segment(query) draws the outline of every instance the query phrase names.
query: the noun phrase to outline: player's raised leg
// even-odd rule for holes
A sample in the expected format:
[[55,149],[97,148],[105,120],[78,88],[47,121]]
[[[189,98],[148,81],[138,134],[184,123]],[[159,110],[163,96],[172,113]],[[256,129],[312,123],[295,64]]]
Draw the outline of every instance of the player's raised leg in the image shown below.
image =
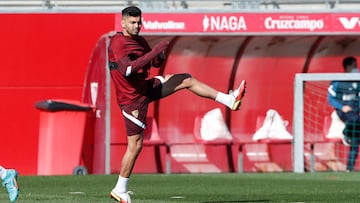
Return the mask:
[[176,74],[170,75],[165,76],[165,81],[163,84],[162,97],[165,97],[179,90],[186,89],[194,93],[199,96],[207,98],[212,99],[227,106],[229,108],[235,111],[240,109],[241,102],[245,94],[246,86],[246,82],[247,81],[243,80],[237,89],[233,90],[228,94],[221,92],[198,80],[194,78],[189,74]]

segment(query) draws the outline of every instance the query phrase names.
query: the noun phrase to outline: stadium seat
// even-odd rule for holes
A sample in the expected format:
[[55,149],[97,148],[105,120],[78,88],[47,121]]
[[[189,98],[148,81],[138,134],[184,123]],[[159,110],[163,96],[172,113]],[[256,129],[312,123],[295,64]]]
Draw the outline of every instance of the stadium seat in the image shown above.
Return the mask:
[[338,129],[336,129],[331,131],[332,124],[333,125],[339,125],[331,123],[333,122],[332,116],[325,116],[324,118],[323,129],[323,133],[324,139],[325,141],[336,142],[342,142],[342,137],[343,135],[342,132],[341,128],[339,133],[338,126],[332,126]]
[[[139,155],[137,163],[141,162],[145,166],[141,166],[134,168],[134,172],[151,172],[164,173],[165,171],[166,164],[167,159],[166,154],[168,150],[165,141],[160,137],[156,120],[152,117],[147,117],[146,122],[146,127],[144,131],[144,136],[142,153]],[[150,171],[148,168],[152,165],[157,169]]]
[[164,145],[165,143],[165,141],[160,137],[156,120],[155,119],[151,117],[147,117],[146,122],[146,126],[147,126],[144,131],[144,138],[143,145]]
[[197,143],[205,144],[209,144],[226,145],[230,145],[232,142],[232,137],[230,140],[228,137],[220,135],[217,136],[217,138],[209,140],[206,140],[202,138],[201,133],[201,124],[202,118],[201,116],[197,116],[195,119],[194,124],[194,138]]
[[[324,116],[323,123],[322,134],[320,131],[319,135],[309,136],[311,139],[306,140],[304,148],[305,167],[307,171],[342,171],[346,168],[344,164],[340,159],[339,152],[342,141],[341,136],[336,135],[332,135],[328,137],[330,128],[332,124],[332,116]],[[343,146],[342,145],[342,149],[345,150]],[[334,132],[331,133],[334,134]]]
[[206,140],[202,139],[200,134],[201,122],[202,117],[199,116],[195,118],[194,123],[193,134],[190,139],[186,138],[183,140],[172,141],[168,140],[166,141],[168,146],[168,156],[166,168],[167,173],[215,173],[232,172],[234,171],[233,166],[231,149],[231,145],[232,141],[228,139],[224,139]]
[[271,161],[271,159],[269,149],[269,144],[267,143],[254,143],[250,144],[245,144],[243,149],[247,159],[252,163],[254,167],[252,171],[257,172],[282,172],[283,170],[278,164]]
[[[247,140],[247,141],[236,138],[234,141],[236,145],[236,149],[238,150],[238,157],[235,161],[237,160],[237,171],[241,173],[241,172],[245,171],[262,172],[281,172],[285,169],[282,167],[271,158],[271,146],[278,147],[285,144],[290,145],[292,140],[288,139],[281,139],[267,138],[256,141],[251,140],[251,141]],[[256,131],[264,124],[265,116],[258,116],[256,122]],[[285,160],[284,163],[287,162],[291,163],[291,160]],[[284,165],[289,165],[288,163]]]
[[[323,136],[322,141],[316,141],[312,143],[307,143],[305,146],[305,162],[309,170],[322,171],[344,171],[346,168],[345,164],[340,159],[339,153],[342,141],[341,135],[332,136],[328,137],[330,128],[333,120],[331,116],[325,116],[323,124]],[[345,151],[344,147],[341,148]]]
[[327,167],[325,163],[317,160],[314,154],[314,143],[305,143],[304,146],[304,157],[305,171],[311,172],[320,171],[326,171],[327,169]]
[[[198,116],[195,118],[194,125],[194,134],[193,132],[195,142],[199,144],[201,144],[205,146],[207,151],[207,156],[211,159],[210,155],[215,153],[212,152],[216,152],[216,156],[224,157],[225,158],[226,157],[227,162],[227,166],[220,166],[218,167],[222,168],[223,172],[234,172],[234,167],[232,153],[232,145],[233,139],[225,135],[225,134],[230,132],[224,132],[224,134],[219,134],[213,139],[209,140],[202,137],[201,133],[202,119],[204,117]],[[221,153],[223,154],[218,154]]]
[[306,143],[304,147],[305,159],[305,165],[308,171],[345,171],[346,167],[344,163],[340,159],[338,154],[338,150],[337,146],[339,146],[339,143],[329,142],[321,142],[317,143]]
[[[215,163],[209,160],[208,154],[207,154],[205,144],[189,143],[175,143],[170,146],[170,151],[171,165],[168,166],[171,173],[216,173],[227,172],[222,168]],[[218,158],[219,161],[223,161],[224,159]],[[218,153],[221,154],[223,153]]]
[[337,143],[333,143],[330,142],[326,143],[316,143],[314,146],[314,154],[316,158],[320,161],[325,162],[325,163],[329,170],[334,171],[345,171],[346,167],[344,163],[340,161],[338,156],[337,155],[337,148],[336,150]]

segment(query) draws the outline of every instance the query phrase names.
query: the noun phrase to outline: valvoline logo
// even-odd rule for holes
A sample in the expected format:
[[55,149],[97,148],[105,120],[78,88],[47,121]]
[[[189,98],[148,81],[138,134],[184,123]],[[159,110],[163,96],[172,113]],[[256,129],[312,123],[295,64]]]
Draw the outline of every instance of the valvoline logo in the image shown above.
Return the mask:
[[356,28],[360,28],[360,17],[339,17],[339,20],[343,26],[346,30],[351,30]]

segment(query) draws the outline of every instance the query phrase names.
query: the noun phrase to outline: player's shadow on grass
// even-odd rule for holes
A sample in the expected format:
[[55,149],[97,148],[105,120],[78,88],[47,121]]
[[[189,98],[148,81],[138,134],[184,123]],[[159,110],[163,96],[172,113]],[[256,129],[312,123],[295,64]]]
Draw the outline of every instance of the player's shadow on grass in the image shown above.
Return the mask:
[[251,202],[249,203],[254,202],[270,202],[270,200],[238,200],[234,201],[212,201],[200,202],[203,203],[240,203]]

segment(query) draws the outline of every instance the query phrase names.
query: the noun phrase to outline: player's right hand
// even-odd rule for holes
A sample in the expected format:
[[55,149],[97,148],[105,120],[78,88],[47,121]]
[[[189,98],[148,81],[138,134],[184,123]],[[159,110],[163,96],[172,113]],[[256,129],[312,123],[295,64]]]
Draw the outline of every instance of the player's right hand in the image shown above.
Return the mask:
[[345,105],[342,107],[342,111],[345,113],[352,111],[352,107],[347,105]]

